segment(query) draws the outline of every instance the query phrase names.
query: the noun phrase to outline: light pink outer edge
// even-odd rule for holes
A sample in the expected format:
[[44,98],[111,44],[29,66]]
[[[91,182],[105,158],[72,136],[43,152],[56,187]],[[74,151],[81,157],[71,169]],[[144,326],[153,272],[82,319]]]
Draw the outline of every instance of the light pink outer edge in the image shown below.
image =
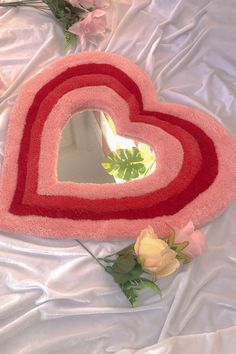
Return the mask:
[[[155,90],[150,80],[142,70],[126,58],[110,53],[97,53],[81,53],[66,57],[56,62],[24,85],[18,97],[10,118],[4,161],[0,185],[0,230],[5,231],[34,234],[43,237],[75,239],[73,238],[102,240],[131,239],[136,237],[139,232],[149,224],[153,226],[158,233],[166,233],[167,229],[165,222],[181,227],[191,218],[196,228],[208,222],[221,213],[236,194],[236,143],[227,130],[215,120],[206,114],[191,108],[174,104],[157,102]],[[18,154],[26,113],[34,98],[36,92],[47,82],[67,68],[81,63],[108,63],[119,68],[128,74],[138,85],[142,94],[144,106],[146,110],[166,112],[190,121],[202,128],[214,141],[219,161],[219,173],[216,179],[209,189],[200,195],[179,212],[172,216],[152,219],[128,220],[124,219],[101,221],[77,221],[66,219],[55,219],[46,217],[32,216],[19,217],[8,213],[7,211],[13,196],[16,183]]]

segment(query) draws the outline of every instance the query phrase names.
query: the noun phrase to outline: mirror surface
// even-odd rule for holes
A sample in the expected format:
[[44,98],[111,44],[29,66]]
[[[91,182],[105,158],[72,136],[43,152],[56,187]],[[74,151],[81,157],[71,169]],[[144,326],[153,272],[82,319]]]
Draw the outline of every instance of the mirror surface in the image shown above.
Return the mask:
[[138,178],[142,178],[154,171],[156,166],[156,161],[154,152],[148,145],[134,141],[134,140],[122,137],[116,134],[114,123],[111,118],[107,113],[100,111],[96,111],[91,109],[75,113],[69,120],[63,129],[59,146],[57,166],[57,177],[58,181],[70,181],[80,183],[94,183],[98,184],[111,183],[123,183],[129,180]]

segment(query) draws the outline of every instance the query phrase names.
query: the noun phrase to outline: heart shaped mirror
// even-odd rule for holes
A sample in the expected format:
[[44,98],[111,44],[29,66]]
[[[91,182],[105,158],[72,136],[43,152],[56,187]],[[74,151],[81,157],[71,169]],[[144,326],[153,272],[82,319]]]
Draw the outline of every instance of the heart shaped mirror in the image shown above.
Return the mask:
[[153,173],[156,167],[156,157],[154,152],[149,145],[118,135],[113,121],[109,114],[102,111],[88,109],[83,111],[75,113],[69,120],[62,131],[58,154],[57,167],[57,177],[58,181],[69,181],[79,183],[94,183],[98,184],[111,183],[124,183],[129,181],[143,178]]

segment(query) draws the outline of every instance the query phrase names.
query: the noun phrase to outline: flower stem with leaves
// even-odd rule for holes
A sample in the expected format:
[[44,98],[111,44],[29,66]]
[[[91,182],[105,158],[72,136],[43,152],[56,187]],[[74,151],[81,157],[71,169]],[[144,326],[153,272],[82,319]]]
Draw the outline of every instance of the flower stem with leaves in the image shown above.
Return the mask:
[[[105,271],[111,275],[133,307],[138,304],[138,298],[140,291],[146,288],[150,288],[161,296],[161,291],[153,276],[151,281],[148,277],[150,277],[150,273],[146,271],[144,266],[135,251],[135,243],[133,243],[119,251],[101,258],[97,258],[80,240],[76,240],[95,260]],[[186,263],[190,262],[190,258],[182,251],[190,244],[186,241],[181,243],[175,243],[175,231],[170,226],[170,233],[168,237],[163,239],[171,250],[176,253],[176,258]]]
[[155,282],[141,276],[144,272],[140,264],[134,251],[134,243],[120,251],[115,254],[115,260],[113,255],[103,258],[103,261],[108,264],[105,269],[113,278],[115,282],[119,285],[121,289],[133,307],[138,304],[138,300],[139,292],[145,288],[150,288],[159,294],[161,293],[160,289]]

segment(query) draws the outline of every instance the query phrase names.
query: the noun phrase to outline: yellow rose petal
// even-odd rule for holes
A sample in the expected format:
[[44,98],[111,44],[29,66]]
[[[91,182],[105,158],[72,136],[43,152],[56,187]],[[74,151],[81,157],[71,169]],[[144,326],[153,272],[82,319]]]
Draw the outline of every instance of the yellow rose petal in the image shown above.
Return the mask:
[[180,266],[180,262],[175,258],[174,260],[163,269],[159,272],[158,271],[157,276],[158,278],[161,277],[167,276],[175,272]]

